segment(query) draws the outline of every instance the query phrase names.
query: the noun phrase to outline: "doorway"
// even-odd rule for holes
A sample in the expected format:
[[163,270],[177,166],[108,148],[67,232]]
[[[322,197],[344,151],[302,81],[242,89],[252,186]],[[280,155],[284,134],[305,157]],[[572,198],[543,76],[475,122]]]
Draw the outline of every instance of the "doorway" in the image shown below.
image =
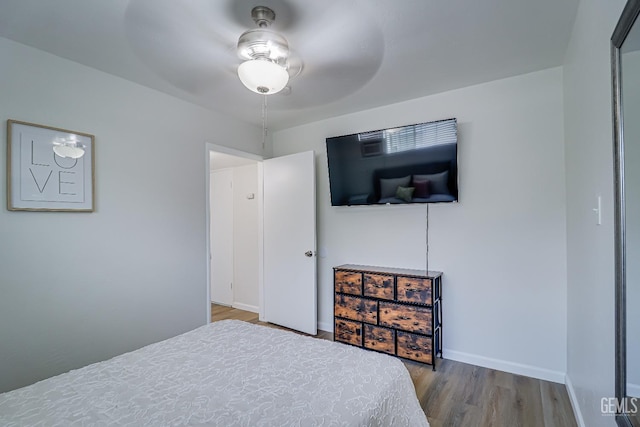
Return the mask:
[[262,189],[261,180],[262,157],[225,147],[207,144],[207,205],[208,263],[207,315],[210,320],[211,302],[260,314],[261,301],[262,261],[261,235],[262,231],[260,216],[261,212]]
[[[212,295],[217,295],[217,291],[212,292],[212,269],[221,269],[213,264],[212,251],[227,251],[233,254],[232,279],[228,279],[229,275],[222,275],[221,283],[232,290],[231,307],[258,312],[260,321],[266,321],[314,335],[317,330],[317,281],[315,251],[315,154],[311,151],[298,153],[265,160],[258,156],[207,143],[206,217],[207,241],[207,322],[211,322],[211,307]],[[226,169],[232,169],[233,202],[223,203],[232,213],[222,215],[233,219],[233,237],[219,238],[212,242],[212,222],[216,220],[211,204],[211,191],[219,186],[211,184],[212,170],[215,174]],[[243,298],[250,298],[251,303],[240,300],[239,293],[242,288]],[[248,284],[253,289],[245,293],[248,288],[242,286],[241,282]],[[228,161],[241,161],[241,165],[224,163]],[[253,205],[252,209],[239,206],[243,203]],[[251,275],[248,281],[238,277]],[[295,304],[296,310],[289,310],[290,304]],[[257,286],[257,308],[255,302]],[[245,217],[244,223],[238,217]],[[212,248],[220,243],[220,248]]]

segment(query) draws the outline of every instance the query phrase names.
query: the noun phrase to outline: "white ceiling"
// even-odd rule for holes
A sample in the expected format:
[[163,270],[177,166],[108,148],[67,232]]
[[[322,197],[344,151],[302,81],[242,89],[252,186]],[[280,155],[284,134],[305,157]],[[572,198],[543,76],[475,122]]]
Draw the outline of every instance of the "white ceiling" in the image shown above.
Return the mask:
[[43,50],[255,124],[262,124],[262,96],[245,89],[234,73],[239,61],[234,50],[240,33],[255,27],[249,12],[256,5],[270,6],[277,15],[272,28],[286,37],[295,55],[303,64],[302,72],[290,80],[290,93],[272,95],[267,98],[269,127],[273,130],[493,80],[561,65],[580,0],[177,0],[0,0],[0,36]]

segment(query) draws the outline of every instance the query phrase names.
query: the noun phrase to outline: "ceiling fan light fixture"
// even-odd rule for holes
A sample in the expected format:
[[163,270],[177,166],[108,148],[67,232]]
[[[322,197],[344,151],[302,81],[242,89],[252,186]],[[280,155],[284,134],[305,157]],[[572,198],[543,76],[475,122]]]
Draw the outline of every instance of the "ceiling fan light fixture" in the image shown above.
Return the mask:
[[255,59],[246,61],[239,65],[238,70],[238,75],[242,83],[249,89],[254,92],[265,95],[273,94],[281,91],[287,85],[289,78],[289,74],[285,68],[270,60],[266,59]]
[[263,95],[274,94],[285,88],[289,80],[289,74],[287,70],[289,53],[288,42],[284,37],[268,28],[275,18],[275,12],[266,6],[255,6],[251,12],[252,18],[258,27],[244,32],[237,41],[237,55],[245,61],[237,68],[238,75],[243,84],[252,91]]

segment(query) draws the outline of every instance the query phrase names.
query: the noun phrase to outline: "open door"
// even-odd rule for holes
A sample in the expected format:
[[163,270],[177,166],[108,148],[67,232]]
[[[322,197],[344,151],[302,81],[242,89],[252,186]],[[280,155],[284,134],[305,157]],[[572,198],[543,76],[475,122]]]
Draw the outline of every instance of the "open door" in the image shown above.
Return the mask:
[[317,335],[317,313],[316,250],[315,167],[313,151],[309,151],[263,161],[263,182],[264,284],[264,316],[266,321],[313,335]]

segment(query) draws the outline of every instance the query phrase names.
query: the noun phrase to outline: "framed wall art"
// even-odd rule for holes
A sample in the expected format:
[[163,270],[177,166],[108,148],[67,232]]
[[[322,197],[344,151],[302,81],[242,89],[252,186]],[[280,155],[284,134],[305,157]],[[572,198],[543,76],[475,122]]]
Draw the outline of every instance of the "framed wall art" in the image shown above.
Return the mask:
[[10,211],[59,211],[94,212],[94,191],[95,187],[94,170],[94,136],[89,134],[13,120],[7,120],[7,206]]

